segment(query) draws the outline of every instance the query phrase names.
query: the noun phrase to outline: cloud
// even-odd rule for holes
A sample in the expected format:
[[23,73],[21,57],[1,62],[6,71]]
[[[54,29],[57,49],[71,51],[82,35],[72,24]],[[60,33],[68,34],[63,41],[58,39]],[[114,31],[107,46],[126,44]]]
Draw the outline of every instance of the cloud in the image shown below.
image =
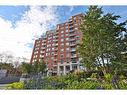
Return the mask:
[[72,12],[74,10],[75,6],[71,6],[69,11]]
[[12,27],[12,23],[11,22],[6,20],[1,17],[0,18],[0,24],[1,28],[0,33],[0,52],[7,51],[13,52],[14,56],[17,57],[25,57],[29,59],[30,59],[32,52],[32,47],[29,47],[28,44],[34,44],[34,40],[39,37],[53,26],[55,26],[59,21],[57,11],[57,7],[47,6],[43,7],[39,6],[30,6],[28,11],[25,12],[22,17],[21,20],[15,23],[15,27]]

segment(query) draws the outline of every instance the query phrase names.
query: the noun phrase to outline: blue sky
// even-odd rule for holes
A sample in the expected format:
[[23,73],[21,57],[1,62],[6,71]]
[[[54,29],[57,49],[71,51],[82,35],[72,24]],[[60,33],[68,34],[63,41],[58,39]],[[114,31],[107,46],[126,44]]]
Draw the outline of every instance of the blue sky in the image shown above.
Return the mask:
[[[13,23],[14,23],[19,20],[20,20],[24,13],[29,10],[29,6],[4,6],[4,5],[2,6],[1,4],[0,9],[0,16],[5,19],[8,20],[9,20]],[[74,15],[78,13],[82,13],[81,12],[85,13],[88,7],[89,6],[74,6],[72,7],[74,8],[70,9],[70,6],[56,6],[58,7],[57,14],[59,14],[59,17],[60,23],[63,22],[67,21],[69,17],[70,18],[73,14]],[[103,7],[103,10],[105,13],[109,12],[117,14],[115,15],[120,15],[122,18],[119,20],[122,21],[124,20],[127,19],[127,10],[126,12],[127,6],[101,6]],[[71,10],[73,11],[70,12],[68,11]]]
[[[66,21],[73,15],[80,13],[84,13],[87,11],[88,7],[89,6],[9,6],[2,6],[1,4],[0,9],[0,24],[1,28],[0,37],[0,52],[6,51],[10,51],[14,53],[15,56],[21,57],[23,56],[28,58],[29,60],[32,52],[32,48],[34,43],[34,40],[41,36],[43,34],[48,30],[49,30],[56,27],[55,26],[59,23],[65,22]],[[126,12],[127,6],[102,6],[103,8],[104,13],[106,13],[110,12],[121,16],[121,17],[118,22],[119,22],[123,21],[127,19],[127,10]]]

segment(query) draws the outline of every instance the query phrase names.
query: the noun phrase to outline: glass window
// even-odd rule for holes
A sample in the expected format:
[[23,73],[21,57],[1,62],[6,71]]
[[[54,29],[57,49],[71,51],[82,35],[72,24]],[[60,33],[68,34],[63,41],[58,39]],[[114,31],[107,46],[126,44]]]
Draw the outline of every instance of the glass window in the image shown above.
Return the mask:
[[68,44],[70,43],[66,43],[66,46],[70,45]]
[[65,55],[61,54],[61,58],[65,57],[63,56]]
[[66,29],[66,32],[68,32],[68,29]]
[[64,34],[62,34],[61,37],[64,37]]
[[61,43],[61,46],[64,46],[64,43]]
[[70,40],[68,39],[70,38],[66,38],[66,41]]
[[51,49],[54,50],[54,48]]
[[62,60],[61,58],[61,64],[65,63],[64,62],[63,58]]
[[69,48],[66,48],[66,51],[69,51]]
[[68,32],[66,35],[67,36],[69,36]]
[[61,31],[61,33],[64,33],[64,31]]
[[63,47],[61,50],[62,51],[64,51]]
[[65,41],[63,40],[65,39],[61,39],[61,42]]

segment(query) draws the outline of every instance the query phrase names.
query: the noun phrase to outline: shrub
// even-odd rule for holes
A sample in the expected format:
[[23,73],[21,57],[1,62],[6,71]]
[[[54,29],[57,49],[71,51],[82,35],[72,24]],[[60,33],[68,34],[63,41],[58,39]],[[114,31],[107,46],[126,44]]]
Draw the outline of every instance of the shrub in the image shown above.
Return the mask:
[[118,83],[120,87],[120,89],[127,89],[127,80],[123,79],[125,80],[120,80]]
[[109,82],[111,82],[113,78],[113,75],[108,73],[104,75],[105,80]]
[[24,89],[24,82],[14,82],[16,83],[9,84],[7,85],[7,89]]
[[97,78],[97,73],[91,73],[93,74],[89,77],[92,78]]

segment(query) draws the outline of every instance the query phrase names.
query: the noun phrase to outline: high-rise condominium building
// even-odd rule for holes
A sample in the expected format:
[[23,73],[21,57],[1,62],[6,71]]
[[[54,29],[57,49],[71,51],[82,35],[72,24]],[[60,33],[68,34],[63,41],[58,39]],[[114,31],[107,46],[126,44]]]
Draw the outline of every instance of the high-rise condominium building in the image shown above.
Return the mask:
[[82,34],[80,30],[80,25],[81,25],[84,14],[79,14],[71,17],[68,21],[64,23],[58,24],[55,30],[53,30],[47,31],[45,35],[44,35],[40,38],[36,40],[35,41],[35,42],[32,54],[30,63],[32,63],[36,61],[41,61],[39,60],[43,59],[47,65],[50,72],[55,75],[61,75],[69,73],[69,71],[74,70],[79,70],[80,68],[79,55],[77,51],[76,50],[79,42],[81,42],[82,38]]

